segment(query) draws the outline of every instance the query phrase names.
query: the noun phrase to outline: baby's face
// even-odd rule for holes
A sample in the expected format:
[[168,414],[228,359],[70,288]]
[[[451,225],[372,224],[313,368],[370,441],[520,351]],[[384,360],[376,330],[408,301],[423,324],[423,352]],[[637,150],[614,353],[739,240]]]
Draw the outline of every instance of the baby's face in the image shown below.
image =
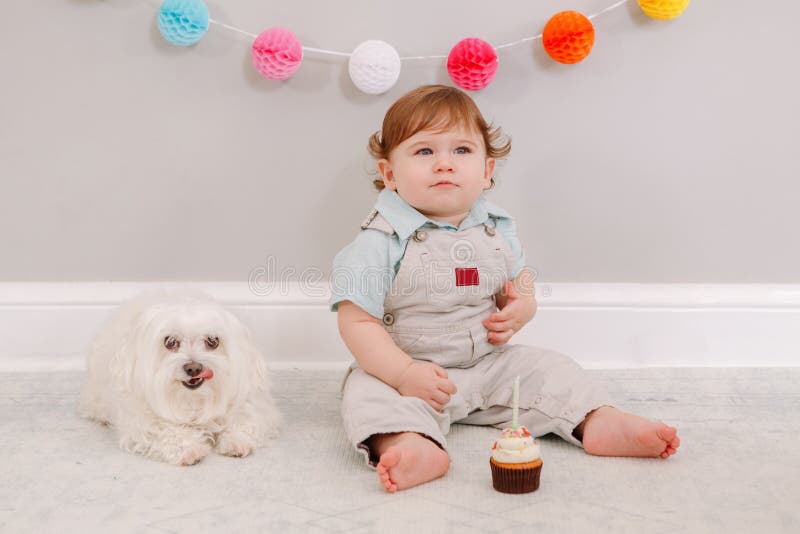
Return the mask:
[[379,160],[378,165],[386,187],[397,192],[406,202],[431,219],[445,221],[458,225],[465,218],[473,204],[491,183],[495,162],[493,158],[487,158],[482,136],[478,132],[457,128],[442,131],[423,130],[406,139],[393,150],[388,160]]

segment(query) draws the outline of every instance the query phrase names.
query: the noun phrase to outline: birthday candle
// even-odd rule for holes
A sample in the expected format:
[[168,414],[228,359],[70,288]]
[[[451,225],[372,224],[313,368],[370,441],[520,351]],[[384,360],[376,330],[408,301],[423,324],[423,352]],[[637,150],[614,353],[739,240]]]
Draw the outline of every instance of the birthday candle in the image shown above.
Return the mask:
[[513,402],[512,413],[513,411],[512,428],[514,429],[518,429],[518,421],[519,399],[519,386],[520,380],[519,376],[517,376],[514,383],[513,398]]

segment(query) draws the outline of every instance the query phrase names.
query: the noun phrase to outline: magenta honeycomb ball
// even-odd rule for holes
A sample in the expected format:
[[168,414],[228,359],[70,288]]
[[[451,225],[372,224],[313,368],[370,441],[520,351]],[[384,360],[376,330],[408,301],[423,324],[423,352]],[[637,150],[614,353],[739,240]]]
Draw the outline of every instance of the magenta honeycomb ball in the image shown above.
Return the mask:
[[495,75],[498,67],[498,59],[494,48],[486,42],[477,38],[466,38],[455,45],[448,56],[447,63],[447,70],[454,83],[465,90],[479,90],[484,88],[491,82]]

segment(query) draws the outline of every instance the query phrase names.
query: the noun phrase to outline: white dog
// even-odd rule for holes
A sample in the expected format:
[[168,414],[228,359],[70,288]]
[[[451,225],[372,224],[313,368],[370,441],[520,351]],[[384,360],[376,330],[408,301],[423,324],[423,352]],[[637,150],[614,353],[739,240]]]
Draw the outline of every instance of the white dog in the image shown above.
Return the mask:
[[122,306],[96,338],[91,348],[88,360],[88,380],[81,394],[80,411],[84,416],[115,427],[121,449],[175,464],[192,465],[204,458],[213,447],[221,454],[241,457],[247,455],[276,433],[280,417],[270,394],[266,366],[246,327],[230,313],[203,295],[161,292],[142,296]]

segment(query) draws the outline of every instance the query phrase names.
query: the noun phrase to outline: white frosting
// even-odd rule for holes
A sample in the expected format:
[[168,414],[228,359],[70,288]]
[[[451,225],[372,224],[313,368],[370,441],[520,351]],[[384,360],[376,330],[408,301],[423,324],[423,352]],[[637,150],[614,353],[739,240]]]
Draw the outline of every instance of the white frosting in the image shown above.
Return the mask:
[[492,458],[496,461],[502,463],[521,463],[530,462],[540,457],[540,448],[524,426],[521,426],[517,429],[507,429],[503,430],[501,439],[497,441],[493,447],[493,451]]

